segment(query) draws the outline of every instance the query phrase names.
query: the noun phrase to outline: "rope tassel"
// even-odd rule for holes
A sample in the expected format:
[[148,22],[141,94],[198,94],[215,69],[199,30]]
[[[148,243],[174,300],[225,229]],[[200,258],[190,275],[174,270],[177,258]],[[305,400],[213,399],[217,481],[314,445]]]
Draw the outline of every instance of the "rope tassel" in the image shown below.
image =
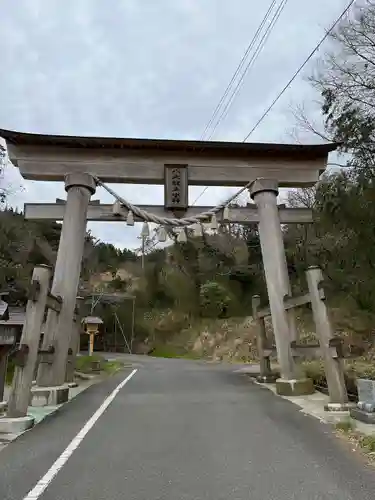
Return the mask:
[[211,221],[210,226],[211,230],[217,230],[218,228],[218,224],[217,219],[215,214],[213,214],[211,218]]
[[223,220],[229,220],[229,207],[227,206],[225,206],[223,212]]
[[185,229],[183,228],[179,233],[177,240],[179,243],[183,243],[187,242],[187,239]]
[[201,224],[197,223],[196,223],[193,228],[193,235],[196,237],[201,237],[203,234],[203,230]]
[[157,235],[159,243],[160,242],[166,242],[167,240],[167,233],[163,225],[158,228]]
[[149,228],[149,226],[147,222],[144,222],[142,227],[141,236],[145,238],[146,237],[148,237],[150,233]]
[[132,211],[130,210],[129,209],[126,221],[126,224],[129,226],[134,226],[134,216]]
[[117,216],[121,215],[121,210],[122,206],[121,203],[117,200],[116,200],[113,205],[112,208],[112,213]]

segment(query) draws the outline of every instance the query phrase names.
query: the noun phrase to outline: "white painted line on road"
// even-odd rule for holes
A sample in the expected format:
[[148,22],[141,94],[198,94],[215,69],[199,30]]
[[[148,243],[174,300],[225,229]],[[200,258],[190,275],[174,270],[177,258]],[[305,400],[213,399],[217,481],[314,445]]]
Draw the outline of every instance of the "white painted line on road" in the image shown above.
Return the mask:
[[38,482],[34,488],[25,496],[23,500],[37,500],[43,493],[77,448],[85,437],[115,398],[119,392],[134,375],[138,369],[134,369],[113,391],[104,401],[98,409],[87,422],[67,447],[61,454],[43,477]]

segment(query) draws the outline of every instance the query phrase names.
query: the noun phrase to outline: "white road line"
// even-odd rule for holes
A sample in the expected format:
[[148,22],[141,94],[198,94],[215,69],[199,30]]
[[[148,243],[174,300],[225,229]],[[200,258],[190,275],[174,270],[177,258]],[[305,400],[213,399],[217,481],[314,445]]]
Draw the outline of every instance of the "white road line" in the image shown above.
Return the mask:
[[74,452],[78,447],[86,435],[95,424],[115,398],[119,392],[134,375],[138,369],[134,369],[113,391],[104,401],[102,404],[73,439],[67,447],[61,454],[43,477],[38,482],[32,490],[25,496],[23,500],[37,500],[43,493]]

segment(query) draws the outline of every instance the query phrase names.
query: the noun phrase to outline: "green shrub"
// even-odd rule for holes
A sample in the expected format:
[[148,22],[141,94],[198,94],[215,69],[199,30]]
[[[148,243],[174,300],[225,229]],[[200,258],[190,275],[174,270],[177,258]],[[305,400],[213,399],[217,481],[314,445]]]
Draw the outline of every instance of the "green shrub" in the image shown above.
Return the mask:
[[93,371],[93,363],[99,363],[99,369],[102,370],[104,365],[106,361],[103,357],[99,355],[93,354],[92,356],[86,355],[82,356],[78,356],[76,360],[76,370],[85,373],[89,373]]
[[324,369],[324,363],[320,360],[315,360],[313,361],[307,361],[302,363],[301,365],[307,377],[312,379],[315,384],[321,386],[326,386],[326,379]]
[[366,379],[375,380],[375,364],[373,363],[366,362],[360,359],[348,362],[347,371],[348,375],[354,378],[362,378]]
[[116,360],[114,361],[106,361],[102,366],[102,370],[108,374],[111,375],[115,373],[120,370],[124,366],[122,362]]
[[200,359],[199,356],[192,352],[189,352],[184,349],[178,348],[173,346],[165,345],[163,346],[158,346],[153,349],[149,354],[150,356],[155,357],[169,358],[184,359],[188,359],[195,360]]
[[354,430],[354,425],[352,421],[348,419],[349,420],[344,420],[336,423],[335,425],[336,429],[341,431],[345,433],[348,433]]
[[123,367],[123,363],[119,361],[108,361],[100,355],[94,354],[91,356],[86,355],[84,356],[78,356],[76,362],[76,370],[84,373],[88,373],[97,372],[98,370],[94,368],[94,364],[99,363],[99,370],[107,373],[112,374],[116,372]]
[[365,435],[367,436],[362,436],[360,440],[360,446],[366,450],[367,452],[371,452],[371,453],[375,452],[375,436],[369,435]]
[[229,291],[221,284],[215,281],[208,281],[201,286],[200,291],[200,303],[202,316],[207,317],[212,317],[216,318],[220,317],[227,316],[229,308],[232,302],[232,297]]

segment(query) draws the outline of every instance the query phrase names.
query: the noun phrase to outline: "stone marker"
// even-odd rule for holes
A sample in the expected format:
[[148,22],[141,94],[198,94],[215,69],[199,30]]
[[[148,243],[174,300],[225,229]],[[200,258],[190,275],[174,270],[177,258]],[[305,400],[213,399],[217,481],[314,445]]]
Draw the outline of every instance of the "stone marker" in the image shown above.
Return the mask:
[[368,379],[357,379],[358,396],[358,400],[357,407],[350,410],[350,415],[354,418],[358,420],[366,423],[375,424],[375,381]]

